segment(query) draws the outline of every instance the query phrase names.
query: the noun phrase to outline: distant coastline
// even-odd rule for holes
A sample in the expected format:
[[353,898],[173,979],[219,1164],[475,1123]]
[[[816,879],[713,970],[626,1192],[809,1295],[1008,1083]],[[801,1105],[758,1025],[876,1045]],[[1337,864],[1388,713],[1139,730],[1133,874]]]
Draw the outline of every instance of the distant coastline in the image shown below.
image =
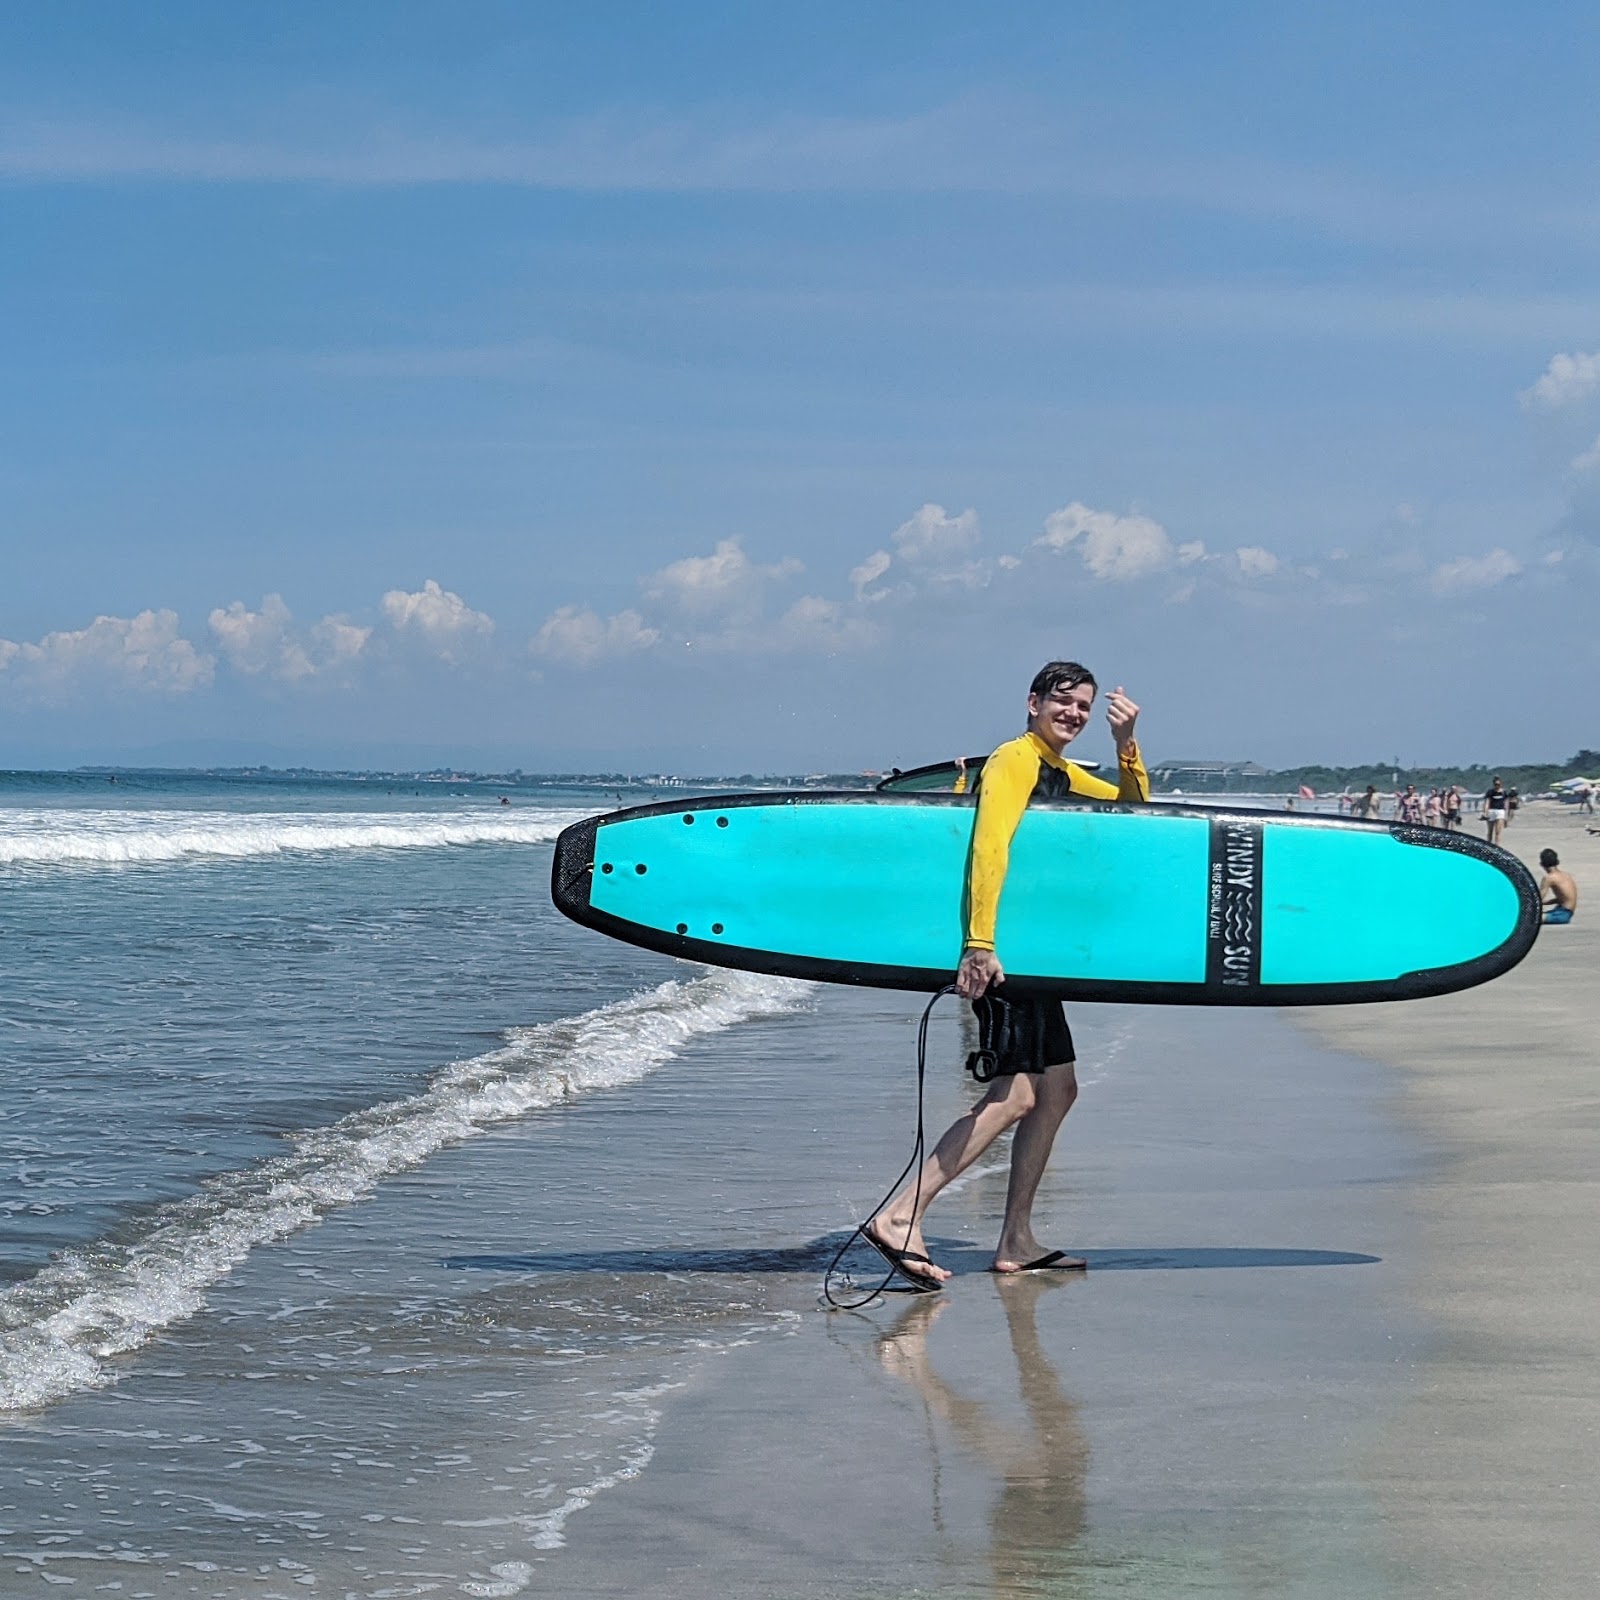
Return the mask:
[[[168,766],[103,763],[66,768],[4,769],[0,778],[196,779],[262,783],[411,783],[467,785],[501,790],[559,788],[666,789],[869,789],[892,769],[843,772],[717,774],[661,771],[625,772],[617,770],[534,772],[518,769],[487,771],[447,766],[373,769],[260,765]],[[1151,764],[1153,793],[1188,795],[1298,793],[1303,786],[1320,795],[1362,790],[1370,783],[1385,792],[1412,782],[1422,790],[1458,785],[1468,794],[1481,793],[1494,775],[1526,796],[1544,792],[1562,780],[1579,777],[1600,778],[1600,752],[1585,748],[1564,762],[1485,764],[1407,767],[1391,761],[1348,766],[1314,764],[1271,770],[1246,761],[1170,761]]]

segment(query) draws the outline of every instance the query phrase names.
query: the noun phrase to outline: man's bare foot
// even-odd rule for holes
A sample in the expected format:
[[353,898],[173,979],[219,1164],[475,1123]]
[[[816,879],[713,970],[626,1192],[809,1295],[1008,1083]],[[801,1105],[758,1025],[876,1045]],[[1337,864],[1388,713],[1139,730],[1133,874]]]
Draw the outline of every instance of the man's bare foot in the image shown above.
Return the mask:
[[1064,1251],[1055,1250],[1036,1254],[1018,1252],[1016,1256],[997,1255],[991,1270],[997,1274],[1008,1275],[1041,1271],[1078,1271],[1087,1270],[1088,1263],[1085,1259],[1067,1255]]
[[950,1271],[932,1262],[929,1258],[920,1225],[914,1224],[908,1228],[905,1222],[886,1217],[881,1213],[868,1220],[862,1229],[863,1235],[904,1277],[932,1289],[938,1289],[952,1275]]

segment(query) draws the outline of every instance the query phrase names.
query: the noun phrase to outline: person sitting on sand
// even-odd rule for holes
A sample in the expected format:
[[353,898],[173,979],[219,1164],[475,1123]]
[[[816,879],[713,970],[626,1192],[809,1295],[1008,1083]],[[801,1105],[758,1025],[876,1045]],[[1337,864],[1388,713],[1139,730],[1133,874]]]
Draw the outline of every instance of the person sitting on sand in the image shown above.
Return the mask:
[[1539,860],[1544,873],[1539,885],[1541,902],[1545,909],[1543,923],[1560,925],[1570,923],[1573,919],[1578,899],[1577,885],[1571,875],[1560,867],[1557,852],[1547,848],[1540,852]]
[[1014,1128],[1008,1197],[992,1270],[1003,1273],[1046,1269],[1082,1269],[1086,1262],[1043,1247],[1032,1230],[1032,1206],[1059,1127],[1076,1099],[1075,1050],[1061,1002],[1005,995],[1003,967],[996,952],[998,910],[1014,834],[1031,800],[1082,797],[1103,800],[1148,801],[1151,787],[1133,732],[1139,709],[1119,687],[1107,696],[1106,711],[1118,754],[1118,784],[1114,787],[1063,758],[1062,751],[1089,723],[1098,686],[1093,675],[1079,663],[1055,661],[1042,668],[1029,687],[1027,732],[995,749],[976,779],[977,812],[967,870],[967,933],[955,983],[958,994],[972,1001],[984,1045],[993,1045],[991,1085],[980,1101],[942,1136],[919,1174],[865,1223],[863,1237],[920,1290],[937,1290],[951,1273],[929,1259],[922,1230],[923,1215],[936,1196],[1007,1130]]

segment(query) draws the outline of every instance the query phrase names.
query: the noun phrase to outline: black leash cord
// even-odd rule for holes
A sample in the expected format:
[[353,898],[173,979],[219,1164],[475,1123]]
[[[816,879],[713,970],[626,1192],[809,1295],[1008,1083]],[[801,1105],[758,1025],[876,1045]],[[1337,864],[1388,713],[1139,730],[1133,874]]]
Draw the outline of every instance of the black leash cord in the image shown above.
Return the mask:
[[860,1299],[840,1300],[833,1291],[832,1280],[841,1260],[856,1240],[863,1237],[867,1225],[889,1201],[912,1171],[916,1172],[911,1221],[907,1226],[905,1239],[899,1249],[906,1249],[916,1222],[925,1152],[924,1098],[928,1026],[934,1007],[941,998],[956,993],[954,984],[943,987],[933,994],[922,1013],[917,1036],[917,1106],[915,1138],[911,1158],[882,1198],[840,1246],[824,1274],[823,1297],[834,1309],[853,1310],[866,1305],[883,1294],[901,1270],[891,1266],[881,1281]]

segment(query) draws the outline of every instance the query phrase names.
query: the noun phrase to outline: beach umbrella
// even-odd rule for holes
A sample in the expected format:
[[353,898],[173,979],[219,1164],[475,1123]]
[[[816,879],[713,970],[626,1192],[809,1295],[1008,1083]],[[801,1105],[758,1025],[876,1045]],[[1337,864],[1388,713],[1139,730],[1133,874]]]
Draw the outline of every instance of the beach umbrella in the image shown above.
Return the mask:
[[1310,800],[1317,798],[1314,789],[1309,786],[1302,784],[1299,788],[1299,797]]

